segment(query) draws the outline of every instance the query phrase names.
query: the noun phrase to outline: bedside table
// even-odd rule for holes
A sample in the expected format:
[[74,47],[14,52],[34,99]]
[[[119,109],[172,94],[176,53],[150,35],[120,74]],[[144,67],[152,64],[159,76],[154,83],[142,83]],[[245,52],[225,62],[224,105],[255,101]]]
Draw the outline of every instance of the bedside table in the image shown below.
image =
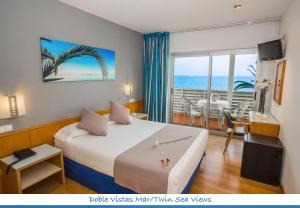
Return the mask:
[[139,119],[143,120],[147,120],[148,118],[148,114],[140,113],[132,113],[131,115],[136,118]]
[[30,149],[37,153],[36,154],[21,161],[11,167],[8,174],[6,175],[6,171],[7,165],[11,163],[16,160],[16,157],[13,155],[8,156],[0,160],[0,169],[1,167],[3,185],[4,193],[23,193],[23,189],[24,190],[41,181],[45,179],[50,177],[54,177],[60,183],[64,185],[65,183],[64,167],[62,150],[47,144],[44,144]]

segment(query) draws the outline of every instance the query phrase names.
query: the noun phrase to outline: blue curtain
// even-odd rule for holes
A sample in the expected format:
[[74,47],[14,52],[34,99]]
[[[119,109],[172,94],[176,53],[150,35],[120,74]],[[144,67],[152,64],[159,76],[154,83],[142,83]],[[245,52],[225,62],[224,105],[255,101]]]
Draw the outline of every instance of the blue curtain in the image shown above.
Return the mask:
[[162,122],[166,122],[167,106],[167,100],[168,78],[168,65],[170,56],[169,51],[169,32],[164,32],[162,33],[153,33],[144,35],[143,61],[144,83],[144,104],[145,112],[149,115],[149,120]]

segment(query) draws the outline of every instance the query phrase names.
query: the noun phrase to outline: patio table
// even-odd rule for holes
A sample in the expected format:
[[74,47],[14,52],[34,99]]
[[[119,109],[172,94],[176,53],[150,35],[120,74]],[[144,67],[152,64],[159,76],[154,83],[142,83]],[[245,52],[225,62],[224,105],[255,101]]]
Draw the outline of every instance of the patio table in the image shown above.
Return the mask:
[[[218,115],[218,128],[220,129],[222,128],[222,124],[221,121],[223,117],[222,113],[223,113],[224,108],[229,108],[229,102],[226,100],[218,100],[212,101],[214,100],[210,100],[210,111],[215,110],[219,112]],[[203,109],[204,112],[206,112],[207,102],[207,100],[205,99],[200,99],[197,103],[198,107]]]

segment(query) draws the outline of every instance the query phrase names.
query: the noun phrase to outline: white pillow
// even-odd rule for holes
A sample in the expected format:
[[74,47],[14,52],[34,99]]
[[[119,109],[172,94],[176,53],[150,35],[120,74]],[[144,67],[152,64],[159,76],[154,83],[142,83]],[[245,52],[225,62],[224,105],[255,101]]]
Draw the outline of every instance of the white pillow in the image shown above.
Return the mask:
[[[129,121],[131,122],[135,120],[136,120],[136,118],[130,115],[129,116]],[[109,119],[110,116],[110,114],[103,114],[105,115],[101,115],[103,116],[108,119]],[[116,122],[109,120],[108,123],[109,124],[115,124]]]
[[54,136],[55,138],[60,140],[63,141],[69,141],[76,138],[77,137],[89,134],[86,130],[80,129],[77,126],[78,122],[71,124],[64,127],[59,130]]
[[105,114],[103,115],[102,116],[108,119],[108,124],[112,124],[116,122],[109,120],[109,118],[110,114]]

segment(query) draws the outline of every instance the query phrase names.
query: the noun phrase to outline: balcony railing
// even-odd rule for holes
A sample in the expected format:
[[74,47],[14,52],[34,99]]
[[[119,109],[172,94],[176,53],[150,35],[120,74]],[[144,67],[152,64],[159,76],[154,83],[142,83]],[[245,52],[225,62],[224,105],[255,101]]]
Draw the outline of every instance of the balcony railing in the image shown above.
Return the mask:
[[[207,99],[207,94],[206,90],[202,90],[182,89],[174,89],[173,104],[173,112],[176,113],[183,113],[182,105],[181,104],[182,100],[182,96],[183,96],[191,100],[192,102],[197,103],[198,100],[203,99]],[[235,107],[236,106],[241,102],[249,101],[249,105],[247,109],[245,114],[248,114],[249,111],[253,110],[253,106],[254,104],[253,99],[254,93],[252,92],[246,92],[234,91],[232,95],[232,98],[231,107]],[[228,92],[226,91],[216,90],[212,90],[212,93],[217,93],[220,95],[220,99],[223,100],[228,100]],[[211,111],[210,116],[210,117],[214,117],[214,115]]]

